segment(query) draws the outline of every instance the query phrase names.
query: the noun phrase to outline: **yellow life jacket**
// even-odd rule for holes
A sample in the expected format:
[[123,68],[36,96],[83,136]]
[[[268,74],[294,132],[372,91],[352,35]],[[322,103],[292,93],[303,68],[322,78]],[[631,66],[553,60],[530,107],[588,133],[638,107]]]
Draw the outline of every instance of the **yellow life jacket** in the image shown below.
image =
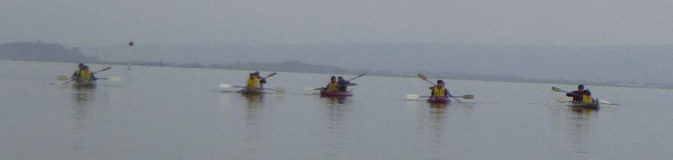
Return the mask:
[[86,81],[90,81],[92,76],[92,72],[85,70],[79,70],[77,76],[78,74],[79,81],[81,82]]
[[583,103],[593,103],[593,99],[591,95],[583,94],[582,97],[583,97],[582,100]]
[[258,88],[259,79],[257,78],[249,78],[247,81],[247,86],[245,87],[252,88]]
[[328,85],[327,91],[332,92],[337,92],[339,91],[338,87],[338,83],[336,82],[332,83],[331,81]]
[[436,97],[445,97],[446,93],[445,94],[445,89],[443,86],[442,88],[434,87],[433,90],[433,96]]

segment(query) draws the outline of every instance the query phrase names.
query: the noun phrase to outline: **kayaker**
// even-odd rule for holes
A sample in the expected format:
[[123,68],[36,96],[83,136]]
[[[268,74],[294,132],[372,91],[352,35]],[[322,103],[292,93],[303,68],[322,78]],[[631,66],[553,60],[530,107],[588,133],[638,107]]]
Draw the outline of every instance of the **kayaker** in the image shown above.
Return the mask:
[[259,79],[259,88],[263,88],[263,85],[267,83],[266,78],[261,77],[259,72],[255,72],[254,74],[256,75],[257,79]]
[[327,86],[322,89],[325,90],[329,92],[337,92],[339,91],[338,84],[337,80],[335,76],[332,76],[330,80],[330,82]]
[[431,91],[431,97],[443,97],[445,98],[450,97],[454,97],[450,94],[449,90],[445,88],[445,85],[443,81],[441,80],[437,80],[437,84],[434,86],[429,88]]
[[594,101],[594,100],[591,95],[591,92],[587,89],[586,89],[581,93],[583,93],[582,96],[582,103],[593,103]]
[[573,103],[579,103],[584,102],[585,95],[587,95],[590,100],[591,98],[591,93],[587,91],[584,90],[584,85],[580,84],[579,86],[578,84],[578,90],[574,91],[571,92],[566,94],[566,96],[571,97],[573,97]]
[[80,82],[88,82],[92,80],[97,80],[97,79],[94,74],[90,71],[89,70],[88,66],[87,66],[82,63],[78,64],[79,70],[75,71],[73,75],[72,74],[71,79]]
[[250,73],[249,78],[247,81],[246,89],[258,89],[259,80],[255,74],[256,73]]
[[342,76],[339,76],[338,79],[337,83],[337,87],[340,92],[346,92],[347,90],[348,84],[350,84],[350,82],[345,80],[344,80]]

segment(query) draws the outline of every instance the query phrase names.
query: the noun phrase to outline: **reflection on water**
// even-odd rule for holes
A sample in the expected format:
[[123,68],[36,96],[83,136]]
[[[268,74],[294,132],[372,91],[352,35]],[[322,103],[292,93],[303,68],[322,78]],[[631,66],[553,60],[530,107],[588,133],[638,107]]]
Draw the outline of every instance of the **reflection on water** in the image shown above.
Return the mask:
[[340,97],[336,96],[338,97],[322,97],[320,98],[327,99],[329,104],[344,104],[344,103],[347,99],[347,97]]
[[427,124],[429,129],[428,133],[430,134],[427,140],[428,147],[429,155],[426,155],[426,158],[433,159],[444,159],[443,155],[442,153],[447,151],[444,147],[448,145],[446,140],[448,132],[447,129],[448,124],[447,119],[447,111],[452,107],[457,107],[455,106],[447,106],[447,104],[432,104],[426,117],[429,117]]
[[[378,77],[357,79],[363,93],[347,98],[320,98],[316,95],[301,94],[305,85],[324,79],[324,75],[285,73],[274,77],[274,81],[288,89],[288,94],[244,96],[233,92],[212,92],[223,78],[234,77],[245,71],[239,71],[145,67],[139,66],[131,72],[111,70],[104,73],[111,76],[129,74],[122,87],[109,87],[111,83],[101,83],[97,89],[74,89],[69,85],[46,85],[55,73],[70,73],[71,64],[17,63],[1,63],[0,82],[4,88],[0,95],[6,99],[0,105],[0,131],[0,159],[280,159],[620,159],[670,159],[670,125],[671,99],[662,98],[673,96],[672,90],[637,89],[601,87],[595,91],[609,90],[600,94],[613,101],[624,101],[619,105],[597,111],[569,108],[561,104],[539,105],[563,95],[550,94],[547,84],[512,83],[452,80],[452,90],[468,92],[483,97],[476,101],[453,102],[447,105],[432,105],[422,101],[404,101],[398,99],[407,93],[425,92],[425,83],[418,83],[418,78]],[[143,77],[141,81],[134,81],[132,77]],[[33,66],[34,70],[18,70]]]
[[447,104],[443,103],[429,103],[431,108],[444,108],[448,105]]
[[73,95],[73,101],[75,101],[75,118],[77,121],[81,121],[85,120],[87,110],[90,108],[90,104],[93,96],[94,96],[93,88],[83,87],[73,87],[74,92]]
[[247,103],[248,107],[257,107],[257,105],[261,105],[263,97],[264,94],[241,94],[242,96],[246,98]]
[[252,152],[258,152],[260,151],[258,147],[253,147],[262,143],[263,126],[262,121],[263,102],[264,94],[245,94],[235,93],[240,95],[245,98],[246,102],[245,111],[246,127],[246,137],[245,142],[248,146],[246,148]]
[[74,86],[73,89],[72,98],[75,103],[73,107],[74,111],[75,128],[72,129],[73,138],[74,139],[70,141],[73,142],[71,148],[75,150],[82,151],[86,149],[85,147],[87,143],[88,138],[88,132],[90,128],[88,124],[91,122],[87,122],[87,118],[91,112],[94,102],[93,103],[94,93],[93,88],[83,87],[78,87]]
[[571,110],[576,113],[579,114],[583,114],[587,115],[595,111],[597,111],[597,109],[593,109],[578,107],[571,107]]
[[346,137],[346,131],[351,129],[348,124],[349,123],[347,118],[349,113],[352,111],[352,107],[346,97],[322,97],[320,98],[326,100],[325,104],[324,109],[320,109],[325,112],[321,118],[321,122],[325,123],[325,132],[322,132],[320,138],[321,136],[323,140],[322,144],[325,149],[323,154],[323,158],[330,159],[338,157],[343,157],[345,156],[343,152],[347,147],[351,146],[353,140]]
[[85,102],[90,100],[89,94],[91,93],[93,89],[92,88],[84,87],[73,87],[74,90],[73,97],[74,100],[79,103],[80,102]]
[[568,118],[567,123],[566,129],[570,136],[573,152],[579,156],[584,157],[591,149],[586,145],[592,141],[590,134],[591,127],[589,124],[596,110],[592,109],[581,108],[575,107],[571,107],[572,114],[570,114]]

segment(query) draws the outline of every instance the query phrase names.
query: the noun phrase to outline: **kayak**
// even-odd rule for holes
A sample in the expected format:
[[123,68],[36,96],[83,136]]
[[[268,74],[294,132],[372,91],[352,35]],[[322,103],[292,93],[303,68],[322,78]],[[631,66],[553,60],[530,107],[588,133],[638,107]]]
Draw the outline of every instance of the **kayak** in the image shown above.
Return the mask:
[[593,103],[573,103],[567,106],[570,106],[568,107],[579,108],[594,109],[598,109],[600,108],[600,104],[597,98]]
[[343,97],[352,96],[352,93],[348,92],[329,92],[325,90],[321,90],[320,95],[322,97]]
[[257,95],[267,93],[263,91],[265,90],[255,89],[249,89],[245,88],[247,89],[243,89],[239,91],[238,92],[245,95]]
[[441,97],[431,97],[427,99],[427,102],[430,103],[434,103],[443,104],[450,103],[450,99],[449,98]]
[[73,87],[82,88],[92,88],[96,87],[96,85],[95,81],[81,82],[75,81],[75,83],[73,83]]

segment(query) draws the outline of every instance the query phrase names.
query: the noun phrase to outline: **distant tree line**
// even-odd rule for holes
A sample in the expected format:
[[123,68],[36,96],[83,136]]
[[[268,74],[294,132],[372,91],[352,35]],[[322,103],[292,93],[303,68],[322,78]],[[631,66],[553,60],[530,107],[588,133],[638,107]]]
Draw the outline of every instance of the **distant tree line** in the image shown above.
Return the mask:
[[20,60],[43,61],[51,61],[74,62],[101,62],[98,58],[94,56],[87,56],[83,54],[80,49],[76,48],[67,48],[61,45],[57,44],[46,43],[38,42],[18,42],[12,43],[0,44],[0,59],[7,60]]

